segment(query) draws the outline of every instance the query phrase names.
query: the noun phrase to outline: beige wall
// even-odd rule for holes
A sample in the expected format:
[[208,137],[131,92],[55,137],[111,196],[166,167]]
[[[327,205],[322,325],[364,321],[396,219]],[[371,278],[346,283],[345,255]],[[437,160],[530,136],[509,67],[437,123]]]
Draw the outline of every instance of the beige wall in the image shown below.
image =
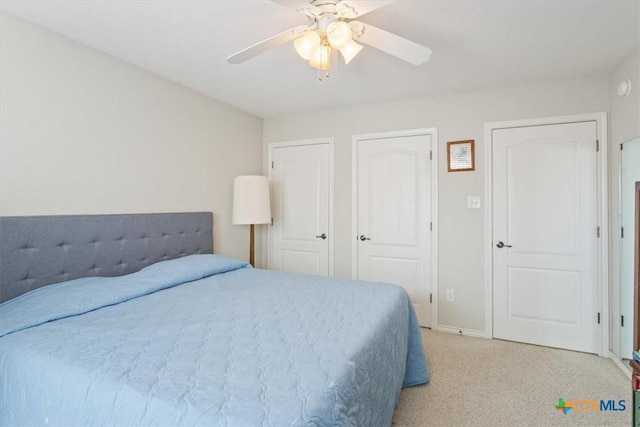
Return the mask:
[[[625,60],[611,73],[609,86],[610,100],[611,105],[609,126],[610,134],[609,180],[610,198],[610,225],[611,229],[610,248],[610,271],[611,293],[610,297],[611,349],[615,354],[619,354],[619,335],[620,329],[619,295],[620,237],[620,188],[619,184],[620,164],[620,144],[640,136],[640,53],[636,52]],[[628,97],[621,97],[617,95],[617,84],[627,79],[631,80],[631,91]]]
[[[610,126],[611,144],[616,145],[634,138],[640,136],[640,53],[636,52],[620,64],[612,73],[610,79],[611,115]],[[631,80],[631,91],[628,97],[619,97],[616,92],[617,86],[620,82],[627,79]]]
[[8,14],[2,13],[0,40],[0,215],[121,213],[207,211],[214,212],[215,252],[246,259],[248,255],[248,226],[231,226],[232,181],[235,175],[260,173],[262,166],[262,120],[145,71]]
[[[334,271],[336,276],[351,277],[351,161],[352,135],[386,131],[430,127],[438,127],[439,173],[439,304],[439,324],[474,331],[484,331],[485,312],[484,281],[485,266],[483,242],[484,234],[483,209],[466,209],[466,196],[484,196],[484,123],[488,122],[607,111],[609,106],[609,80],[607,76],[592,78],[542,82],[526,86],[504,88],[479,92],[320,112],[281,118],[266,119],[264,123],[264,143],[322,137],[335,137],[335,236]],[[473,172],[448,173],[446,166],[446,141],[475,139],[477,169]],[[445,303],[443,289],[454,289],[456,297],[455,303]]]

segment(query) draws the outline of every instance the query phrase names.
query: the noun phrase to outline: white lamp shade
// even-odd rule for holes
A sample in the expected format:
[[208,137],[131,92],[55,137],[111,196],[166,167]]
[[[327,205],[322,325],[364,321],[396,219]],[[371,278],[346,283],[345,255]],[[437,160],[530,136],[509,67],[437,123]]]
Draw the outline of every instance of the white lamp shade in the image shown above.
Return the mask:
[[308,60],[310,59],[314,51],[321,43],[321,39],[315,30],[311,30],[294,40],[294,47],[296,51],[303,59]]
[[320,44],[314,51],[308,63],[313,67],[320,70],[329,70],[330,66],[330,54],[331,54],[329,46],[325,44]]
[[350,25],[343,21],[336,21],[327,26],[327,38],[329,43],[332,48],[336,49],[340,49],[347,45],[348,43],[352,41],[352,31]]
[[352,40],[352,41],[340,49],[340,54],[341,53],[344,59],[346,64],[347,64],[362,50],[363,46],[359,44]]
[[266,224],[271,222],[271,214],[269,192],[269,181],[267,177],[263,176],[247,175],[249,176],[239,176],[234,179],[233,206],[232,220],[233,224]]

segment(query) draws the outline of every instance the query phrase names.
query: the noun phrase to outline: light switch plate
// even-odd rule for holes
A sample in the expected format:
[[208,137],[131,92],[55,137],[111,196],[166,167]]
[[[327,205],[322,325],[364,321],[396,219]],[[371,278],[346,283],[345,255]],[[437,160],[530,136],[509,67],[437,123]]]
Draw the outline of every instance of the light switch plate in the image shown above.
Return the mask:
[[445,301],[448,302],[455,302],[454,291],[453,289],[446,289],[445,297]]
[[479,196],[468,196],[467,199],[467,208],[472,209],[478,209],[481,207],[481,203],[480,198]]

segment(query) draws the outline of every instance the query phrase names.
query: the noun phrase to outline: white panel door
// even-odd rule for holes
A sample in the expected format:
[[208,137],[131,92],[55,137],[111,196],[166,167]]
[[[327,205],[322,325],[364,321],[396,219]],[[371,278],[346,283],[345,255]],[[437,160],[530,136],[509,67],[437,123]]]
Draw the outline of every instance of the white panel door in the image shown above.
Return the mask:
[[271,232],[271,245],[269,257],[269,269],[327,276],[329,273],[329,229],[330,150],[328,142],[323,144],[277,147],[272,150],[272,167],[270,177],[272,188],[272,213],[274,220]]
[[635,206],[635,183],[640,180],[640,138],[622,143],[620,175],[621,216],[620,216],[621,226],[624,230],[624,236],[621,240],[620,257],[620,313],[624,318],[624,325],[620,330],[620,357],[624,359],[632,359],[633,353],[634,286],[634,244],[635,218],[634,214]]
[[431,238],[430,234],[431,208],[430,163],[431,135],[418,135],[358,141],[357,186],[357,237],[357,278],[361,280],[381,281],[403,286],[411,298],[421,326],[430,326],[431,314],[429,300],[431,289],[430,277],[431,269]]
[[597,215],[596,122],[587,122],[493,130],[492,139],[493,157],[493,295],[494,337],[504,339],[594,353],[598,353]]

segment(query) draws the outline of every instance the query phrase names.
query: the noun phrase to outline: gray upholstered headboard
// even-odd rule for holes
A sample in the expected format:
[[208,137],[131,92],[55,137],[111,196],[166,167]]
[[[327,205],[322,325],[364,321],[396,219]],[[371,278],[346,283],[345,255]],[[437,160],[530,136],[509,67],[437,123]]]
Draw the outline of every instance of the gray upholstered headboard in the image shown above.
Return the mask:
[[116,276],[131,273],[156,262],[192,254],[213,253],[212,212],[195,213],[49,216],[14,217],[0,217],[0,302],[8,300],[34,289],[53,283],[89,276]]

